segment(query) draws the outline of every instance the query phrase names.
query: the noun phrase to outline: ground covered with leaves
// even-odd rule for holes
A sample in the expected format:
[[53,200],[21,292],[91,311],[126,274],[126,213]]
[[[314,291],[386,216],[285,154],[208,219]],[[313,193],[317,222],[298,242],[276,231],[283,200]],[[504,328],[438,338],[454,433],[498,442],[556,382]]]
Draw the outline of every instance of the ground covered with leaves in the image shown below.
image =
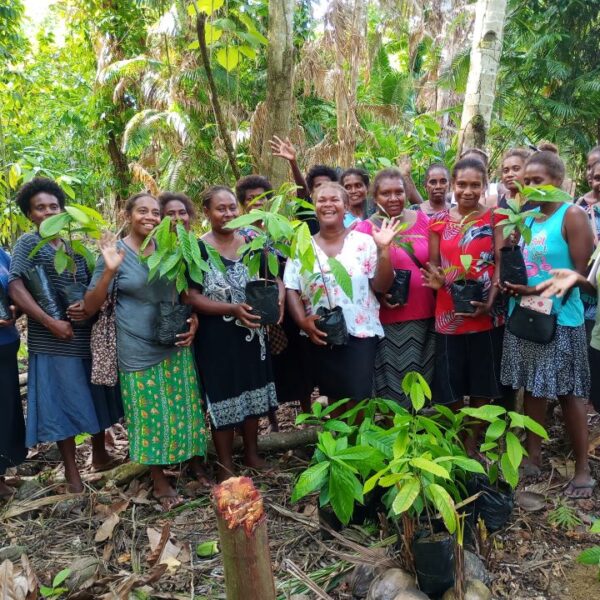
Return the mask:
[[[59,457],[55,446],[41,446],[7,481],[19,487],[15,497],[0,507],[0,580],[7,581],[10,576],[17,587],[27,589],[42,585],[46,597],[126,599],[131,598],[224,599],[223,572],[215,518],[208,491],[176,469],[171,473],[187,501],[185,505],[165,514],[152,497],[149,475],[135,465],[126,464],[106,474],[93,473],[89,467],[89,449],[86,441],[79,447],[79,458],[86,477],[86,492],[81,496],[59,493],[62,476]],[[490,575],[493,598],[589,600],[600,597],[599,569],[578,564],[575,559],[582,550],[600,542],[600,537],[589,533],[590,522],[600,517],[600,492],[595,490],[592,500],[565,501],[560,494],[573,469],[559,416],[556,412],[549,428],[550,441],[545,444],[546,467],[539,481],[520,484],[514,515],[506,529],[491,535],[478,549]],[[328,598],[347,600],[360,597],[360,583],[351,575],[357,563],[395,566],[397,545],[395,525],[386,522],[345,529],[339,538],[324,540],[319,528],[315,497],[291,505],[291,491],[298,472],[307,466],[310,455],[303,449],[268,456],[273,470],[253,477],[264,497],[267,510],[272,562],[280,599],[289,598],[295,594],[305,594],[304,598]],[[590,459],[595,478],[600,481],[600,416],[591,417]],[[116,428],[115,453],[125,460],[128,447],[124,430]],[[285,407],[281,410],[282,430],[292,430],[296,407]]]

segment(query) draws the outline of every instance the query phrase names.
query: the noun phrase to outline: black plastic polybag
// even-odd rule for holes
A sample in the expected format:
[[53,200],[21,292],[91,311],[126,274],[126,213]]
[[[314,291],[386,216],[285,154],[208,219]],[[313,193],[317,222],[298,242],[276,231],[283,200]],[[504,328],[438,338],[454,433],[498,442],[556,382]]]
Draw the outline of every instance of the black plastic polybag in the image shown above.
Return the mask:
[[161,302],[159,306],[159,314],[155,328],[155,335],[158,342],[163,345],[168,346],[174,345],[178,340],[177,335],[189,331],[190,325],[187,321],[190,317],[192,311],[190,305],[174,304],[167,302]]
[[415,563],[415,567],[420,590],[427,595],[440,596],[454,585],[454,575],[455,571],[454,560],[454,539],[447,532],[430,535],[415,538],[412,549]]
[[279,321],[279,289],[276,282],[262,279],[254,281],[249,281],[246,285],[245,289],[246,297],[246,303],[252,307],[252,313],[261,317],[260,325],[275,324]]
[[479,492],[481,492],[480,496],[472,503],[472,513],[475,524],[480,516],[483,520],[487,529],[492,532],[501,529],[508,521],[514,508],[514,494],[512,489],[505,481],[498,481],[495,485],[491,485],[488,478],[482,475],[473,475],[466,483],[467,490],[470,496],[474,495]]
[[408,301],[411,275],[411,271],[404,269],[395,269],[394,281],[389,291],[391,297],[387,300],[391,304],[405,305]]
[[483,285],[481,282],[474,280],[467,280],[463,282],[456,282],[451,284],[451,294],[454,305],[454,309],[456,313],[473,313],[476,311],[476,307],[471,304],[471,301],[481,302],[483,298]]
[[2,285],[0,285],[0,320],[8,321],[13,319],[13,315],[11,309],[10,311],[11,302],[6,291],[4,289]]
[[38,264],[26,272],[23,277],[23,281],[26,288],[43,311],[51,317],[58,320],[66,320],[66,312],[58,294],[43,266]]
[[332,309],[324,307],[319,307],[315,313],[321,318],[316,321],[317,328],[326,333],[327,337],[325,341],[330,345],[335,346],[342,346],[347,344],[349,337],[345,319],[341,307],[337,306]]
[[526,267],[522,251],[520,246],[506,246],[501,248],[500,277],[501,282],[508,282],[517,285],[527,285],[528,280]]
[[[85,285],[79,282],[71,282],[63,287],[59,292],[59,296],[64,306],[67,308],[72,305],[83,300],[87,289]],[[73,327],[83,327],[89,325],[93,320],[89,319],[78,321],[73,321]]]

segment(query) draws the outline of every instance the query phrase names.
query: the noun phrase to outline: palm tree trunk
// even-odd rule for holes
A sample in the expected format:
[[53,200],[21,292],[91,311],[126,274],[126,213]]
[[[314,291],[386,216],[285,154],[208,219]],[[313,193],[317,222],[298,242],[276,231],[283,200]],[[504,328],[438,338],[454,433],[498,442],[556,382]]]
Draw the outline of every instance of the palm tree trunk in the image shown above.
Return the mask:
[[259,164],[259,172],[269,178],[275,188],[288,179],[288,166],[286,162],[273,157],[267,142],[274,134],[283,139],[289,135],[293,102],[294,73],[293,16],[295,8],[295,0],[269,0],[269,29],[268,33],[269,45],[267,63],[267,89],[265,110],[266,118],[264,128],[256,133],[261,137]]
[[459,140],[459,152],[468,147],[484,148],[487,134],[490,124],[495,95],[496,80],[501,56],[503,37],[503,31],[507,4],[507,0],[477,0],[469,74],[463,107]]

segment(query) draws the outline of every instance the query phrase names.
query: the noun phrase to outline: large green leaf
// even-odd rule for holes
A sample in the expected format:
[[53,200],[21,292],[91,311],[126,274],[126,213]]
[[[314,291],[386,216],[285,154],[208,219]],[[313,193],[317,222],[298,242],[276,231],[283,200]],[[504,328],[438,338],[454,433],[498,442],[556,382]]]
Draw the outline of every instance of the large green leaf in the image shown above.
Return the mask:
[[413,505],[421,490],[421,485],[419,480],[415,476],[403,482],[399,487],[398,492],[392,504],[392,512],[397,515],[404,513]]
[[506,481],[513,489],[517,486],[519,477],[518,473],[518,469],[514,468],[508,455],[508,453],[503,453],[501,457],[500,464],[503,476]]
[[546,430],[538,423],[532,418],[527,416],[523,416],[523,420],[522,421],[525,428],[546,440],[549,439]]
[[502,407],[496,405],[488,404],[481,407],[475,408],[462,408],[461,412],[467,415],[480,420],[491,422],[496,420],[500,416],[506,414],[506,410]]
[[346,269],[341,262],[330,256],[328,263],[332,274],[337,283],[348,298],[353,299],[353,293],[352,280]]
[[45,238],[59,234],[68,224],[72,222],[72,218],[70,214],[66,212],[62,212],[46,219],[41,223],[39,231],[40,235]]
[[450,479],[450,475],[447,469],[431,460],[424,458],[418,457],[410,460],[411,466],[415,467],[421,470],[446,479]]
[[492,422],[488,427],[485,433],[485,438],[486,442],[496,441],[506,430],[506,421],[502,419],[497,420]]
[[328,471],[330,466],[330,461],[324,461],[326,462],[319,463],[309,468],[301,474],[294,488],[291,499],[294,502],[322,487],[327,480]]
[[62,274],[69,266],[72,260],[63,248],[58,248],[55,253],[54,260],[54,266],[58,274]]
[[425,493],[431,500],[441,515],[447,530],[452,534],[456,529],[456,513],[453,500],[447,491],[440,485],[433,483],[425,487]]
[[518,469],[521,463],[523,456],[523,448],[519,440],[515,435],[515,434],[509,431],[506,436],[506,449],[508,457],[513,468],[516,470]]
[[87,213],[76,206],[70,205],[65,206],[65,210],[73,219],[79,223],[83,224],[87,224],[90,222],[90,218]]
[[362,494],[362,487],[355,476],[350,469],[337,462],[330,462],[329,494],[331,506],[339,520],[344,524],[348,524],[352,515],[356,493],[356,486],[357,482]]
[[219,49],[216,53],[216,60],[225,70],[229,72],[233,70],[238,66],[241,56],[242,56],[240,52],[237,47],[232,47],[228,46]]
[[577,558],[577,562],[587,565],[600,566],[600,546],[594,546],[583,551]]

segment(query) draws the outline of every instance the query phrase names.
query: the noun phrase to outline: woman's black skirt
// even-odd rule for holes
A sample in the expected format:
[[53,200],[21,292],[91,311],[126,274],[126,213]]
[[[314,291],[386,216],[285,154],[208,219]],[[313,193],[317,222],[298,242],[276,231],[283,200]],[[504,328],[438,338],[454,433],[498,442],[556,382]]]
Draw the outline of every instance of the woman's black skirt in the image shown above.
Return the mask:
[[350,336],[346,346],[320,346],[310,343],[311,370],[314,378],[314,384],[319,387],[320,393],[333,400],[348,398],[359,401],[372,396],[375,357],[377,342],[377,337],[361,338]]

